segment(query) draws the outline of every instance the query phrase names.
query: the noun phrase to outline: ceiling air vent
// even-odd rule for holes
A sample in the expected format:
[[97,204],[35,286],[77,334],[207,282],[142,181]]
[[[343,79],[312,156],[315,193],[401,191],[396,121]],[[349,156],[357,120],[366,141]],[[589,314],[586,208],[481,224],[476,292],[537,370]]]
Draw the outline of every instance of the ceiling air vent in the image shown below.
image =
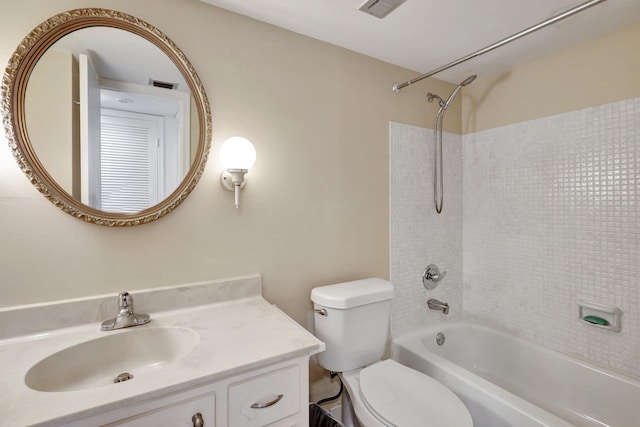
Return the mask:
[[177,89],[178,85],[178,83],[174,83],[159,81],[160,80],[149,79],[149,84],[155,87],[168,89],[173,90],[173,89]]
[[359,10],[379,18],[383,18],[407,0],[369,0],[360,7]]

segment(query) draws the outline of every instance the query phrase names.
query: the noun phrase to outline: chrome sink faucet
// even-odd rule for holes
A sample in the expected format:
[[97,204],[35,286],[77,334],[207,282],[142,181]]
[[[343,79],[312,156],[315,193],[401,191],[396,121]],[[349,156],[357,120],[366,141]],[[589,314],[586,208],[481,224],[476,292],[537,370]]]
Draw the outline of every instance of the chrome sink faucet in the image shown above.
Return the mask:
[[438,310],[442,311],[443,314],[448,314],[449,310],[449,304],[435,299],[429,299],[427,302],[428,308],[434,310]]
[[116,317],[102,322],[101,327],[101,331],[107,331],[134,326],[142,325],[150,322],[150,316],[147,314],[138,314],[134,313],[133,298],[128,292],[124,291],[119,293],[118,298],[118,312]]

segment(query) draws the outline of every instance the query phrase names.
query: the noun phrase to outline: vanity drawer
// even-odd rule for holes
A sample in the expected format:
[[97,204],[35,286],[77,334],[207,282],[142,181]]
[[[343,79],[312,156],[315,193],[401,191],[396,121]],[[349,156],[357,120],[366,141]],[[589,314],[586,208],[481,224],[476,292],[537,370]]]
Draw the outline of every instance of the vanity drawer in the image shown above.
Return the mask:
[[229,426],[238,427],[261,427],[297,413],[300,409],[300,373],[299,366],[294,365],[285,368],[229,385],[228,390],[228,414]]
[[197,425],[193,419],[194,416],[199,413],[204,421],[203,425],[213,427],[215,424],[215,396],[212,392],[198,397],[153,410],[109,424],[102,427],[147,427],[151,426],[158,427],[190,427]]

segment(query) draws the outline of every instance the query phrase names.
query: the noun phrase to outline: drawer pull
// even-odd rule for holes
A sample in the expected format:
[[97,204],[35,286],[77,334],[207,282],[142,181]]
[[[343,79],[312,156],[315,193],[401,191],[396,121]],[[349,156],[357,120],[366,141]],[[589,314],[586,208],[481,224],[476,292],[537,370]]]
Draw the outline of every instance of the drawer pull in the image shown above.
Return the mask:
[[204,427],[204,420],[202,414],[198,412],[199,413],[194,414],[192,418],[193,427]]
[[279,394],[275,399],[269,402],[265,403],[255,403],[251,405],[251,408],[256,409],[261,409],[269,407],[274,405],[280,401],[284,396],[283,394]]

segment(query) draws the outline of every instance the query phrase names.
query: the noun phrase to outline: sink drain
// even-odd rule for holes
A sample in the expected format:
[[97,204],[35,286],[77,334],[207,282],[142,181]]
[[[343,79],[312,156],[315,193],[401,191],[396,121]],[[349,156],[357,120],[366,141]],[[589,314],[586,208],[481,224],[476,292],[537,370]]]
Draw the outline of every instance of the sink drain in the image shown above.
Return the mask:
[[133,379],[133,375],[129,373],[125,372],[120,374],[115,378],[113,382],[115,383],[119,383],[127,381]]
[[445,340],[445,335],[441,332],[436,335],[436,343],[440,346],[444,344]]

